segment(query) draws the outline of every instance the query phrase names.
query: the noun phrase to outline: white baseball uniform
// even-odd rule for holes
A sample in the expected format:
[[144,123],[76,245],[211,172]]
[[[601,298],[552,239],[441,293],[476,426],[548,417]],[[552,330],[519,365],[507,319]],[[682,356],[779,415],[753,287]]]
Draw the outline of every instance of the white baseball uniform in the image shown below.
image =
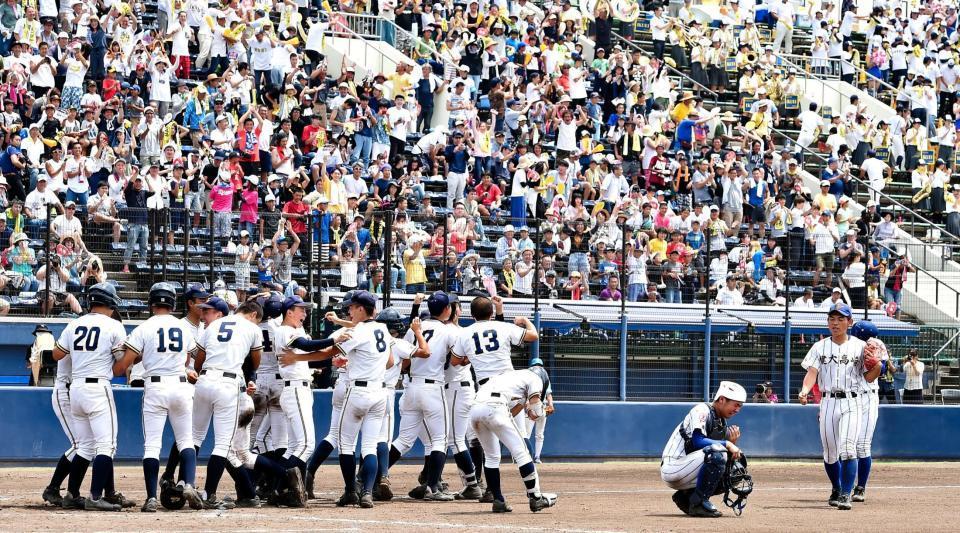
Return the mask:
[[[869,383],[861,374],[861,382],[858,390],[862,396],[861,403],[861,425],[856,444],[857,458],[865,458],[871,456],[872,441],[875,430],[879,412],[879,387],[878,380]],[[877,338],[871,340],[882,345],[881,361],[889,361],[889,354],[884,342]]]
[[382,419],[385,415],[386,403],[384,384],[386,367],[390,357],[393,338],[384,324],[369,320],[356,325],[351,332],[352,338],[336,345],[348,360],[346,378],[348,382],[342,410],[338,422],[339,454],[354,455],[358,434],[362,432],[361,455],[366,456],[376,454],[376,447],[381,431]]
[[227,457],[237,429],[240,394],[245,394],[245,386],[242,368],[243,362],[249,353],[262,349],[262,334],[260,328],[241,316],[230,315],[216,320],[201,335],[197,346],[207,354],[195,389],[193,431],[194,443],[202,444],[213,418],[214,438],[214,448],[210,455]]
[[492,320],[476,322],[458,332],[457,341],[452,350],[455,356],[468,358],[476,373],[478,385],[483,386],[487,379],[500,374],[514,370],[511,359],[511,351],[513,346],[518,346],[522,343],[525,330],[515,324]]
[[75,422],[73,429],[79,448],[76,453],[88,461],[98,455],[113,457],[116,449],[117,435],[116,408],[111,386],[114,361],[123,353],[123,343],[126,337],[125,329],[120,322],[100,313],[90,313],[70,322],[61,334],[57,342],[57,347],[72,359],[70,394],[70,408]]
[[258,455],[250,449],[250,430],[254,413],[254,402],[250,395],[243,393],[238,396],[238,426],[229,450],[227,456],[228,462],[234,467],[238,468],[242,466],[248,469],[254,469]]
[[154,315],[135,329],[126,340],[125,347],[140,356],[143,367],[144,391],[142,405],[142,417],[144,440],[144,459],[159,459],[165,422],[169,418],[178,449],[183,450],[193,447],[192,423],[193,405],[193,387],[187,383],[185,368],[191,353],[196,350],[196,342],[191,332],[183,326],[183,322],[172,315]]
[[[379,442],[385,442],[389,448],[392,444],[395,426],[396,385],[400,379],[401,369],[401,365],[397,363],[385,372],[384,384],[386,396],[386,411],[381,428],[381,432]],[[402,359],[408,359],[418,347],[403,339],[394,338],[393,343],[391,348],[394,359],[398,362]]]
[[280,371],[277,355],[275,328],[280,324],[281,319],[277,318],[260,323],[263,340],[263,354],[261,358],[261,363],[257,370],[257,394],[264,396],[266,412],[259,424],[255,439],[255,449],[260,453],[288,447],[288,435],[286,419],[280,404],[280,398],[283,391],[283,380]]
[[[525,437],[529,439],[532,436],[534,440],[534,460],[539,459],[541,454],[542,448],[544,443],[545,427],[548,416],[543,416],[535,420],[528,418],[525,419],[526,428],[525,429]],[[547,395],[552,395],[552,387],[548,384],[547,391]],[[546,397],[542,399],[546,402]]]
[[501,443],[507,447],[517,465],[523,465],[531,461],[522,432],[510,410],[518,404],[525,404],[531,397],[540,395],[543,387],[540,377],[527,369],[506,372],[491,378],[477,392],[470,414],[470,420],[485,453],[484,468],[499,469],[501,457]]
[[724,421],[713,410],[710,403],[697,403],[687,414],[684,419],[673,431],[662,453],[661,470],[661,478],[667,485],[676,490],[684,490],[694,488],[697,484],[698,475],[704,463],[705,457],[704,448],[694,448],[690,444],[695,432],[699,429],[704,437],[719,440],[725,439],[726,427]]
[[[316,445],[316,440],[313,413],[313,396],[310,386],[312,373],[308,362],[301,361],[292,365],[279,367],[279,372],[281,376],[283,389],[280,398],[280,403],[285,420],[288,438],[287,448],[284,458],[296,457],[305,462],[308,461]],[[274,328],[275,336],[275,350],[279,352],[291,348],[294,341],[299,338],[308,338],[307,332],[301,327],[296,328],[281,324]]]
[[[336,375],[336,379],[331,400],[331,413],[330,424],[327,435],[323,438],[334,448],[338,448],[340,437],[339,429],[340,416],[342,412],[348,386],[347,368],[342,368],[332,367]],[[346,331],[352,334],[354,328],[348,328],[345,330],[338,330],[330,334],[328,338],[339,336]]]
[[[448,409],[448,416],[447,445],[456,453],[468,451],[467,442],[476,436],[469,422],[470,410],[474,401],[475,392],[473,378],[470,364],[460,365],[453,365],[448,362],[445,367],[445,392]],[[450,322],[454,337],[459,338],[464,332],[464,328]]]
[[[449,353],[457,338],[454,330],[444,323],[433,319],[422,321],[422,335],[427,342],[430,352],[427,358],[413,357],[410,364],[410,377],[400,401],[400,425],[399,434],[394,445],[403,455],[412,448],[422,428],[426,432],[427,440],[423,442],[426,452],[446,452],[447,411],[444,387],[445,377],[444,367]],[[410,330],[404,340],[412,344],[416,337]]]
[[[185,330],[190,332],[195,341],[199,339],[205,328],[203,321],[199,321],[195,324],[191,322],[188,316],[185,316],[180,319]],[[195,368],[194,354],[191,353],[188,366],[191,370]]]
[[68,448],[63,454],[68,460],[72,460],[78,449],[78,443],[74,427],[75,422],[71,408],[70,397],[70,390],[72,366],[71,356],[67,356],[57,362],[57,374],[51,396],[52,407],[70,444]]
[[831,464],[841,460],[857,459],[856,445],[860,431],[863,410],[862,403],[866,399],[860,392],[864,372],[862,355],[865,342],[850,336],[844,344],[838,345],[829,337],[816,342],[811,348],[801,364],[804,369],[814,368],[818,369],[817,384],[822,393],[819,424],[825,462]]

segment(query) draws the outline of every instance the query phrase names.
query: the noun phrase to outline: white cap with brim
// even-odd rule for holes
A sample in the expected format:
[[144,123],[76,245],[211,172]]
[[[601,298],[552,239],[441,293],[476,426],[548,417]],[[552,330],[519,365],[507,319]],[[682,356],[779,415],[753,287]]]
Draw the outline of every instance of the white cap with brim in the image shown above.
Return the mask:
[[746,390],[740,385],[731,381],[721,381],[714,398],[714,402],[723,397],[737,402],[746,403]]

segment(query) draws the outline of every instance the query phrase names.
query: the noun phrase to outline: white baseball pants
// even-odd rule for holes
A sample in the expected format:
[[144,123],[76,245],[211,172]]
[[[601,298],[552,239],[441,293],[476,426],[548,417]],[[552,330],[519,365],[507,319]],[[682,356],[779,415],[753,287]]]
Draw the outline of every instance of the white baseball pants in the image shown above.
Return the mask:
[[210,455],[227,456],[237,431],[240,399],[241,391],[240,380],[225,377],[216,372],[207,374],[201,375],[196,385],[194,401],[193,439],[196,444],[201,444],[205,438],[212,418],[214,435],[214,447]]
[[506,446],[517,465],[523,465],[531,461],[522,433],[506,405],[499,403],[477,403],[471,408],[470,421],[484,450],[484,468],[499,469],[501,460],[501,443]]
[[386,402],[385,415],[382,420],[379,442],[385,442],[390,447],[392,443],[395,427],[395,415],[396,393],[395,386],[385,386]]
[[72,383],[70,391],[70,407],[75,422],[73,429],[79,446],[77,452],[83,459],[91,460],[98,455],[113,457],[116,450],[117,438],[117,422],[115,401],[109,380],[101,379],[94,383],[88,383],[81,379]]
[[227,455],[228,462],[234,467],[238,468],[242,466],[249,469],[254,469],[258,454],[252,451],[249,444],[253,413],[255,409],[253,400],[247,393],[241,393],[238,398],[239,413],[238,416],[238,427]]
[[705,455],[702,450],[695,451],[681,458],[664,460],[661,466],[661,478],[670,487],[676,490],[684,490],[694,488],[697,483],[697,478],[705,459]]
[[341,414],[338,421],[339,449],[340,454],[355,454],[358,435],[362,432],[361,451],[361,456],[376,454],[376,447],[381,431],[382,419],[385,415],[386,399],[382,382],[371,383],[372,387],[362,387],[351,384],[347,389]]
[[446,452],[447,438],[447,411],[445,391],[441,382],[431,383],[426,383],[420,378],[413,378],[405,390],[400,402],[400,418],[399,435],[393,445],[404,455],[412,448],[422,429],[426,431],[428,441],[423,442],[425,450],[431,452],[435,451]]
[[162,439],[165,422],[169,418],[178,449],[185,450],[194,446],[192,431],[193,399],[194,387],[185,381],[182,375],[144,378],[144,390],[142,400],[142,422],[144,438],[144,459],[159,459],[162,446]]
[[820,405],[820,418],[819,423],[821,440],[824,453],[824,461],[831,464],[841,460],[857,459],[857,441],[860,430],[862,415],[861,399],[867,400],[862,396],[842,398],[828,397],[824,395]]
[[340,440],[340,419],[346,395],[347,387],[347,380],[342,377],[336,381],[332,399],[332,403],[330,425],[328,434],[323,438],[335,448],[338,448]]
[[473,404],[475,393],[472,382],[455,382],[447,385],[445,393],[448,410],[448,416],[449,424],[447,432],[447,446],[457,453],[468,451],[467,442],[476,436],[470,422],[470,411]]
[[313,413],[313,395],[307,381],[290,381],[291,385],[284,387],[280,397],[280,404],[285,416],[285,423],[288,429],[288,443],[285,457],[296,457],[305,462],[308,461],[316,446],[316,440]]
[[51,399],[53,410],[59,421],[62,429],[70,444],[69,448],[63,454],[68,460],[72,460],[76,454],[78,449],[78,443],[74,427],[75,423],[71,409],[70,400],[70,392],[67,384],[61,382],[57,382],[54,387],[52,392]]
[[872,441],[875,430],[878,417],[879,397],[876,391],[871,391],[865,394],[861,403],[861,423],[856,445],[857,458],[865,458],[871,456]]
[[267,411],[258,427],[255,439],[255,447],[260,453],[288,447],[288,435],[286,418],[280,403],[280,397],[283,390],[283,383],[275,378],[273,373],[268,376],[258,376],[258,391],[263,393],[266,399],[266,407]]

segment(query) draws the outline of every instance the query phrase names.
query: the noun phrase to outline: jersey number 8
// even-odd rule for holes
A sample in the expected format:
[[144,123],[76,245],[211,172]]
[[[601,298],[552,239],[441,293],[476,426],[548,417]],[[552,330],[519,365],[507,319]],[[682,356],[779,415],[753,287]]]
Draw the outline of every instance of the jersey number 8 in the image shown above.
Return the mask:
[[386,351],[387,347],[384,334],[381,330],[374,330],[374,336],[376,340],[376,348],[378,352],[382,352]]

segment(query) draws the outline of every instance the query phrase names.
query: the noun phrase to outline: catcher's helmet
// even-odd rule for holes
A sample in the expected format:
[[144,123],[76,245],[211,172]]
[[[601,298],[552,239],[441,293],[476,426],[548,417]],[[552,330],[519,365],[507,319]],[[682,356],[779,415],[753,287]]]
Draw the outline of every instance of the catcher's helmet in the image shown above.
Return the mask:
[[868,320],[860,320],[853,325],[850,331],[851,335],[863,341],[866,341],[872,338],[879,336],[879,331],[876,325],[872,322]]
[[545,398],[550,384],[550,379],[548,374],[546,370],[543,366],[531,366],[528,370],[532,372],[540,378],[543,383],[543,386],[541,392],[541,398]]
[[392,334],[401,335],[406,328],[402,315],[394,307],[389,307],[382,310],[376,317],[376,322],[383,323]]
[[111,284],[104,282],[93,285],[88,291],[88,307],[99,306],[105,306],[115,310],[120,304],[120,299],[117,294],[115,287]]
[[744,454],[741,453],[737,460],[728,461],[727,466],[726,474],[721,485],[724,489],[724,504],[731,508],[738,517],[745,507],[747,498],[752,492],[754,485],[752,478],[747,469],[747,460]]
[[345,293],[342,300],[334,306],[334,310],[337,316],[342,319],[346,319],[349,318],[348,312],[353,296],[359,291],[352,290]]
[[257,299],[257,303],[262,307],[264,320],[272,319],[282,315],[282,308],[283,298],[278,292],[271,292],[270,294],[261,296]]
[[159,498],[161,505],[168,510],[180,510],[185,506],[186,501],[182,491],[173,484],[161,487]]
[[176,290],[171,284],[164,282],[159,282],[152,286],[149,293],[149,306],[156,306],[167,307],[173,310],[176,308]]

